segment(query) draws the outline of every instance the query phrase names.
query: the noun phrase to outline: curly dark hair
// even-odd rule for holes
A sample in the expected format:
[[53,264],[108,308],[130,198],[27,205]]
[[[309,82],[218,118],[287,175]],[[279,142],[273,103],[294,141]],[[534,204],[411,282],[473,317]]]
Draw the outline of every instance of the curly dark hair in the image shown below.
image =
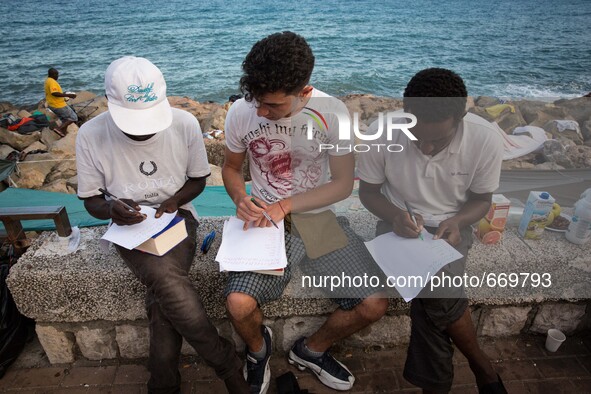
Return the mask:
[[315,59],[311,49],[305,39],[299,35],[289,31],[275,33],[257,42],[248,54],[242,64],[243,74],[240,80],[240,90],[249,102],[268,93],[281,92],[288,94],[293,94],[304,88],[308,84],[314,65]]
[[445,120],[452,116],[457,122],[464,116],[467,99],[467,90],[461,77],[452,71],[441,68],[428,68],[417,73],[410,81],[405,89],[404,94],[403,104],[405,112],[410,112],[422,120],[428,122],[437,122]]

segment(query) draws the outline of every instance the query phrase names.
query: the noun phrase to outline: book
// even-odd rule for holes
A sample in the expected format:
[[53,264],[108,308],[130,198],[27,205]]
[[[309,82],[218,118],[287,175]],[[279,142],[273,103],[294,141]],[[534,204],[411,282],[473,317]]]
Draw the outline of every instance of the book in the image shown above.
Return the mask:
[[182,241],[188,236],[184,219],[179,216],[175,216],[169,224],[162,230],[135,248],[135,249],[158,256],[162,256]]
[[230,217],[224,224],[221,244],[215,259],[219,264],[220,272],[229,271],[250,271],[273,275],[283,275],[283,270],[287,265],[283,220],[277,223],[279,228],[271,227],[260,228],[251,226],[247,231],[243,230],[244,222],[236,217]]
[[283,276],[284,274],[284,268],[278,268],[280,269],[261,270],[254,270],[250,272],[252,272],[269,275],[279,276]]

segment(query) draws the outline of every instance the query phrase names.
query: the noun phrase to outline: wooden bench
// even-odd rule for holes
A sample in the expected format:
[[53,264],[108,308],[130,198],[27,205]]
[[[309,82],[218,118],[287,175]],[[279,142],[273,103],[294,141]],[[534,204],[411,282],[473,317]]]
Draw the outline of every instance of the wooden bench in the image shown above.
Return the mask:
[[66,210],[65,206],[42,206],[38,207],[10,207],[0,208],[0,220],[5,227],[6,235],[10,242],[14,242],[27,239],[21,223],[22,220],[29,220],[50,219],[54,221],[58,235],[62,237],[66,237],[70,235],[72,231],[69,219]]

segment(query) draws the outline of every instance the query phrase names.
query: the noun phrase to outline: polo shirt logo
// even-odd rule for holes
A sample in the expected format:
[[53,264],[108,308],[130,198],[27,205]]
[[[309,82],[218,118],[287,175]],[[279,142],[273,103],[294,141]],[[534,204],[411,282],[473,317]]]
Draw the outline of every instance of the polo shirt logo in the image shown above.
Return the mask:
[[450,173],[452,174],[450,175],[455,176],[468,176],[469,174],[470,173],[466,173],[459,171],[455,171]]

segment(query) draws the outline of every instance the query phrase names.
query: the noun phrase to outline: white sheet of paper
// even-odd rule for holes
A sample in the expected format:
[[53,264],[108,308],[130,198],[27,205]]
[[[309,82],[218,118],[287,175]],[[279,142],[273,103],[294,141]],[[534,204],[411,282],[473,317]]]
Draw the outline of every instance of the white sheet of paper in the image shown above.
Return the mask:
[[144,242],[151,237],[164,229],[173,219],[176,215],[176,212],[172,213],[163,213],[160,218],[155,218],[156,209],[146,206],[140,206],[141,212],[147,216],[145,220],[135,225],[124,226],[120,226],[114,223],[109,228],[102,238],[128,249],[133,249]]
[[244,271],[277,269],[286,267],[287,262],[284,233],[284,225],[283,221],[277,223],[278,229],[273,226],[262,228],[258,228],[252,227],[245,231],[243,229],[244,222],[236,217],[232,217],[224,223],[222,242],[215,259],[220,264],[220,272],[225,271]]
[[[424,240],[399,237],[392,232],[377,237],[371,241],[365,243],[368,250],[376,262],[387,276],[400,277],[421,277],[423,286],[409,286],[416,284],[411,281],[407,280],[407,286],[403,287],[395,286],[402,297],[408,302],[417,296],[422,289],[428,282],[430,277],[434,276],[443,266],[462,257],[460,253],[443,239],[433,240],[433,236],[426,231],[422,232]],[[417,285],[422,283],[417,280]]]

